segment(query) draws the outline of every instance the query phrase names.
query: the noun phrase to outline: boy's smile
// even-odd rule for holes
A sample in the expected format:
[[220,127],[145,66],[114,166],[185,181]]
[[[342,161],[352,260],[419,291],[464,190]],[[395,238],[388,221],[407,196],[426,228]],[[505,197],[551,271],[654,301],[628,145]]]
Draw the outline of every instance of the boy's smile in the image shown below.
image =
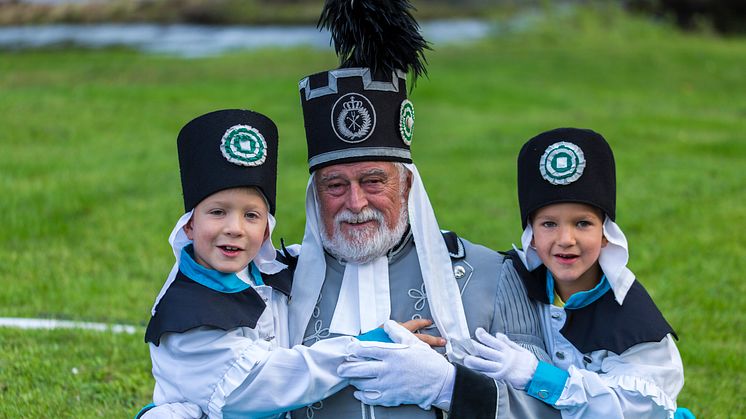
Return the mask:
[[195,261],[204,267],[225,273],[238,272],[244,269],[257,254],[263,242],[268,236],[268,208],[262,195],[253,188],[232,188],[217,192],[207,197],[196,206],[192,218],[184,228],[188,238],[194,241]]
[[601,249],[608,243],[603,234],[603,220],[601,211],[592,206],[578,203],[558,203],[543,207],[536,211],[532,218],[533,239],[532,244],[544,264],[554,277],[557,291],[565,302],[575,292],[591,290],[598,282],[601,276],[601,272],[598,262]]

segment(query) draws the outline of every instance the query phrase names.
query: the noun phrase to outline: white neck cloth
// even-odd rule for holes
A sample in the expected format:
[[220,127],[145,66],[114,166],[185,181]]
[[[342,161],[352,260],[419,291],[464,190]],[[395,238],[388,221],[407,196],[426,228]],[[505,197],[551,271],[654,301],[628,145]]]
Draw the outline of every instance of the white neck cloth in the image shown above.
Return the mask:
[[[459,289],[453,273],[450,257],[419,174],[414,164],[404,164],[412,174],[412,183],[408,199],[409,222],[414,239],[430,308],[436,325],[447,342],[446,349],[451,360],[458,361],[473,350]],[[379,326],[390,316],[390,301],[388,281],[388,260],[385,256],[365,264],[346,264],[342,285],[330,328],[331,332],[355,335]],[[300,344],[319,296],[326,274],[326,266],[319,226],[319,211],[314,192],[312,173],[306,191],[306,226],[299,259],[296,269],[291,301],[289,305],[291,344]]]
[[[603,225],[603,233],[609,243],[601,249],[599,260],[600,267],[608,280],[617,302],[621,305],[635,279],[635,275],[626,266],[629,260],[628,245],[627,239],[618,225],[606,215]],[[527,270],[532,271],[543,263],[535,250],[531,245],[533,234],[531,224],[528,223],[522,235],[521,240],[523,251],[513,246]]]
[[[178,273],[181,254],[183,248],[193,242],[187,236],[183,228],[191,218],[194,210],[192,209],[180,217],[173,229],[169,237],[169,242],[171,246],[176,260],[168,276],[157,297],[151,310],[151,315],[155,315],[157,305],[175,279]],[[272,215],[268,213],[269,234],[268,237],[262,244],[259,251],[253,260],[260,272],[267,274],[275,274],[288,266],[276,260],[276,252],[271,239],[273,230],[277,222]],[[246,282],[250,276],[243,271],[238,273],[238,277]]]

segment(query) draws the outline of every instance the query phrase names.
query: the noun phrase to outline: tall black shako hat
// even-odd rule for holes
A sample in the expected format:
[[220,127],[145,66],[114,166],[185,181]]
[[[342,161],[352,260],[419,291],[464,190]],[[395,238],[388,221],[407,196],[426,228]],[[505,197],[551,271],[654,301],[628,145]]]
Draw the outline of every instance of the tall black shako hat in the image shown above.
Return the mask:
[[278,146],[278,132],[274,123],[266,116],[249,110],[229,109],[211,112],[193,119],[182,128],[178,136],[177,143],[185,210],[189,211],[205,198],[214,193],[228,188],[250,186],[259,188],[268,201],[270,213],[275,214],[275,205]]
[[413,8],[407,0],[326,0],[318,25],[330,30],[334,46],[341,63],[340,68],[311,75],[301,80],[299,86],[305,124],[310,172],[334,164],[361,161],[394,161],[411,163],[410,147],[414,125],[414,107],[407,97],[406,73],[412,70],[413,80],[426,73],[424,51],[429,48],[419,33],[419,26],[411,14]]
[[615,217],[616,187],[614,158],[610,146],[600,134],[588,129],[566,128],[559,128],[538,134],[523,145],[518,157],[517,166],[518,193],[522,224],[525,228],[532,213],[540,208],[551,204],[563,202],[574,202],[592,205],[601,209],[613,221]]

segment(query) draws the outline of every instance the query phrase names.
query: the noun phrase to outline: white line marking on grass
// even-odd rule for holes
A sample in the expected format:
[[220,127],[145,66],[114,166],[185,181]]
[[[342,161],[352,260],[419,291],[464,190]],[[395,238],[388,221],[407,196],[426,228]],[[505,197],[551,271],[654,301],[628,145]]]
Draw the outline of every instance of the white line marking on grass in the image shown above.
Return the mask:
[[102,331],[110,331],[114,333],[123,333],[134,334],[137,330],[136,326],[128,325],[70,321],[65,320],[47,319],[19,318],[0,318],[0,327],[11,327],[25,329],[80,329]]

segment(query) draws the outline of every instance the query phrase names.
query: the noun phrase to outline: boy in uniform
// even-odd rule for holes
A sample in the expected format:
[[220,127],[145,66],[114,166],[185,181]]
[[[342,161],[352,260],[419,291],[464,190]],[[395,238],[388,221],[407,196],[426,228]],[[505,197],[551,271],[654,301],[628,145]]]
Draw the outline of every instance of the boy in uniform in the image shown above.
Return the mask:
[[155,302],[145,339],[149,344],[155,380],[154,402],[137,415],[149,418],[190,418],[231,416],[238,412],[246,417],[276,417],[287,409],[307,404],[332,394],[348,383],[336,375],[336,369],[347,354],[345,348],[353,338],[345,335],[310,347],[299,346],[289,350],[287,304],[292,282],[291,259],[276,251],[271,240],[274,221],[278,141],[277,128],[269,118],[253,111],[231,109],[212,112],[198,117],[186,124],[177,137],[185,213],[176,224],[169,239],[177,260]]
[[479,356],[466,356],[464,364],[496,379],[504,379],[559,410],[564,418],[671,418],[676,410],[676,398],[684,383],[682,362],[674,340],[675,334],[646,291],[627,267],[628,255],[627,239],[615,221],[616,186],[614,158],[609,145],[601,135],[590,130],[564,128],[545,132],[531,139],[523,146],[518,158],[518,190],[522,224],[525,229],[522,238],[523,250],[515,249],[508,254],[529,296],[541,309],[545,344],[554,365],[542,361],[501,334],[493,336],[481,329],[475,334],[482,344],[474,342]]

